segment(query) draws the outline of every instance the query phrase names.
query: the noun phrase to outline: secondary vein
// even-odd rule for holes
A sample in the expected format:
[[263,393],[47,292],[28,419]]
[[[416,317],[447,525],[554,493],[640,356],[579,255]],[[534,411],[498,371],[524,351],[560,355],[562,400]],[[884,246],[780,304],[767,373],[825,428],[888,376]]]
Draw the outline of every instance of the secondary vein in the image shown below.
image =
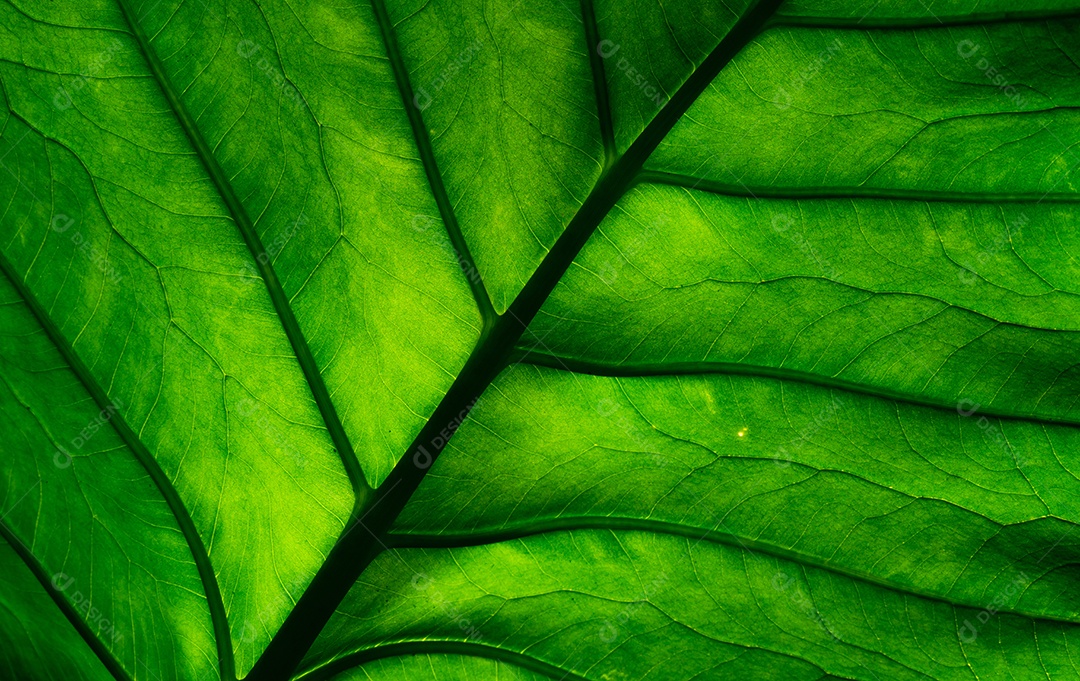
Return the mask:
[[1065,20],[1080,17],[1080,10],[1070,9],[1022,10],[987,13],[976,13],[960,16],[939,16],[931,14],[927,17],[850,17],[843,18],[827,17],[778,15],[769,22],[767,28],[781,27],[831,29],[840,30],[891,30],[979,26],[1006,23],[1036,23]]
[[[515,362],[565,371],[596,376],[625,378],[640,377],[712,375],[737,375],[795,382],[822,388],[839,390],[927,408],[956,412],[965,404],[863,384],[834,377],[781,367],[773,367],[730,362],[679,362],[648,364],[614,364],[584,360],[528,349],[521,349],[515,353]],[[1080,424],[1078,419],[1017,412],[977,405],[978,415],[998,419],[1077,428]]]
[[1080,193],[1006,193],[1002,192],[982,193],[866,187],[861,186],[815,187],[771,187],[724,183],[709,179],[661,171],[646,171],[639,174],[638,184],[659,184],[737,198],[789,200],[878,200],[911,201],[933,203],[973,203],[1000,204],[1004,203],[1033,204],[1080,204]]
[[[911,585],[900,585],[865,572],[836,565],[827,560],[808,555],[767,542],[741,537],[733,533],[684,525],[667,521],[610,516],[590,517],[545,518],[500,529],[445,534],[389,533],[386,542],[395,548],[408,549],[441,548],[445,549],[473,547],[551,533],[596,530],[643,532],[681,537],[697,542],[705,541],[768,555],[890,590],[961,608],[982,609],[986,603],[949,598]],[[1080,624],[1080,618],[1059,617],[1002,607],[999,612],[1021,616],[1032,620],[1073,624]]]
[[22,280],[6,256],[0,252],[0,270],[8,278],[61,356],[101,410],[109,410],[112,415],[109,422],[148,474],[161,494],[177,522],[194,560],[206,597],[214,630],[221,678],[227,681],[235,678],[230,632],[220,589],[205,546],[186,507],[173,484],[139,437],[115,409],[112,401],[43,307]]
[[352,485],[356,501],[353,512],[362,507],[371,496],[371,491],[306,340],[256,229],[241,201],[172,83],[130,5],[130,0],[117,0],[148,65],[169,104],[220,194],[251,253],[256,266],[265,283],[273,305],[291,345],[336,449]]
[[400,51],[389,15],[383,0],[373,0],[372,5],[396,81],[430,187],[461,269],[467,280],[486,327],[494,323],[497,316],[485,285],[476,266],[445,188],[422,112],[416,101],[406,65]]
[[86,622],[66,599],[59,590],[52,585],[50,577],[44,567],[2,520],[0,520],[0,536],[21,559],[72,626],[117,681],[134,681],[132,676],[124,669],[112,653],[92,631]]
[[336,675],[372,661],[409,655],[435,654],[460,655],[495,660],[526,669],[557,681],[585,681],[584,677],[572,673],[528,655],[488,645],[458,641],[426,641],[407,641],[381,645],[346,655],[327,665],[302,676],[296,681],[328,681]]
[[593,0],[581,0],[581,9],[586,38],[586,44],[593,78],[600,132],[605,155],[603,168],[605,172],[615,162],[618,152],[614,136],[614,122],[606,80],[604,61],[599,51],[601,45],[599,29],[597,22]]

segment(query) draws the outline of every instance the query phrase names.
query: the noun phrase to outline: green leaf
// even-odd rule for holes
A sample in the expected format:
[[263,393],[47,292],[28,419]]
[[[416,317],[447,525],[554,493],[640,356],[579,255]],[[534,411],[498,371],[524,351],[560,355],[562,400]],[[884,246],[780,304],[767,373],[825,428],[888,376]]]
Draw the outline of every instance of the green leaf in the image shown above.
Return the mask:
[[[110,674],[87,644],[76,632],[81,623],[77,616],[69,622],[64,619],[26,562],[6,539],[0,545],[0,562],[3,566],[4,588],[0,595],[4,616],[0,621],[5,648],[2,670],[6,678],[71,678],[80,681],[98,681],[110,679]],[[57,647],[43,647],[45,641]]]
[[1080,6],[1067,2],[860,2],[416,1],[67,0],[41,4],[8,0],[0,8],[0,437],[9,453],[0,480],[0,676],[21,679],[685,679],[1078,679],[1080,546],[1080,322],[1080,150]]

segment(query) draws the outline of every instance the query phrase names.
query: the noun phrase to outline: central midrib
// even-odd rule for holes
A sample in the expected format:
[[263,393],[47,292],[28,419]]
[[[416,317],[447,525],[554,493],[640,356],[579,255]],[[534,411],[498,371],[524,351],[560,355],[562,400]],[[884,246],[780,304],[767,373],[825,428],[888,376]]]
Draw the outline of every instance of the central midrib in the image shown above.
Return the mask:
[[[516,344],[596,227],[636,180],[646,160],[688,108],[723,69],[764,26],[783,0],[760,0],[746,12],[662,108],[633,144],[607,169],[506,312],[485,328],[476,348],[433,413],[397,465],[346,530],[247,678],[253,681],[267,681],[289,678],[362,572],[387,547],[382,540],[449,439],[440,434],[454,431],[490,383],[510,364]],[[382,0],[371,0],[378,19],[388,23],[389,19]],[[384,34],[392,35],[392,26],[383,25]]]
[[[449,438],[437,436],[455,429],[490,383],[510,364],[518,340],[602,219],[637,179],[645,161],[680,118],[728,62],[759,33],[781,4],[781,0],[760,0],[740,18],[712,52],[674,94],[624,154],[613,158],[610,122],[602,129],[609,166],[504,315],[493,317],[479,299],[488,320],[475,350],[413,443],[385,481],[374,493],[369,491],[314,360],[271,265],[255,257],[294,350],[353,483],[357,501],[354,518],[247,678],[257,681],[289,678],[361,573],[386,547],[383,539]],[[197,149],[254,256],[264,252],[259,237],[229,181],[174,90],[127,0],[118,1],[165,95]],[[445,199],[445,191],[434,167],[430,146],[418,139],[437,202],[455,248],[462,256],[463,270],[472,261]],[[400,54],[395,54],[395,36],[383,0],[372,0],[372,5],[388,45],[391,60],[398,68],[399,87],[406,96],[411,90]],[[596,29],[585,30],[590,54],[595,50]],[[602,77],[602,61],[590,59],[595,75]],[[482,285],[473,287],[478,298],[487,296]],[[583,11],[591,11],[591,1],[582,0]],[[605,114],[606,98],[599,98],[598,105]],[[423,467],[413,464],[419,454]],[[605,81],[596,84],[598,94]]]

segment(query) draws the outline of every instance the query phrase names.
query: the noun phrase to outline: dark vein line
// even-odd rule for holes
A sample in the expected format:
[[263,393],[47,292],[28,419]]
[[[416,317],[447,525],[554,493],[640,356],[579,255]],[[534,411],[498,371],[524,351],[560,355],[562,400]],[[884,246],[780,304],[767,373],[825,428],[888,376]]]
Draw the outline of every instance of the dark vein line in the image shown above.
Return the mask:
[[371,491],[309,347],[256,229],[227,177],[180,98],[130,5],[130,0],[117,0],[137,42],[163,93],[220,194],[251,253],[256,266],[265,283],[273,304],[298,361],[336,449],[352,484],[355,498],[354,514],[371,495]]
[[[962,403],[944,401],[927,396],[915,395],[882,387],[866,385],[852,381],[793,369],[725,362],[680,362],[649,364],[628,364],[616,365],[564,357],[540,351],[521,349],[515,355],[514,360],[519,363],[596,376],[625,378],[700,375],[735,375],[795,382],[821,388],[833,389],[933,409],[959,413]],[[1045,425],[1080,427],[1080,419],[1046,416],[1033,413],[1021,413],[979,405],[976,412],[968,414]]]
[[599,125],[605,156],[603,170],[607,171],[616,160],[618,152],[614,136],[614,121],[607,84],[604,61],[600,53],[601,42],[599,29],[596,18],[593,0],[581,0],[581,10],[596,100]]
[[585,681],[585,678],[533,657],[520,653],[493,646],[462,641],[447,641],[426,640],[422,641],[409,641],[383,645],[346,655],[326,665],[298,677],[297,681],[327,681],[336,675],[370,662],[382,659],[412,655],[445,654],[484,658],[501,662],[525,669],[555,680]]
[[429,184],[462,272],[467,280],[486,327],[492,325],[498,317],[463,234],[452,205],[447,194],[434,152],[429,133],[412,87],[408,71],[398,44],[393,25],[383,0],[372,0],[372,5],[383,39],[385,47]]
[[929,202],[960,203],[1002,203],[1067,204],[1080,203],[1080,193],[980,193],[857,187],[766,187],[727,183],[675,173],[649,170],[639,174],[638,184],[659,184],[706,192],[735,198],[803,200],[855,200],[864,199]]
[[384,549],[382,537],[388,531],[455,430],[491,382],[509,364],[517,341],[602,219],[633,184],[644,163],[683,114],[722,70],[758,33],[783,0],[758,0],[739,20],[694,73],[679,88],[630,147],[600,179],[505,314],[483,332],[477,347],[425,425],[373,497],[370,505],[381,504],[378,515],[356,521],[365,531],[355,533],[353,524],[334,548],[247,678],[260,681],[286,679],[298,665],[361,573]]
[[134,432],[120,413],[115,410],[113,403],[51,318],[19,276],[4,254],[0,252],[0,269],[10,281],[71,370],[79,379],[100,409],[112,412],[110,423],[154,482],[176,520],[190,550],[204,588],[216,640],[220,674],[223,680],[234,680],[234,665],[230,631],[220,590],[207,551],[190,515],[173,484],[142,441]]
[[[441,534],[391,533],[387,534],[387,543],[394,548],[409,549],[442,549],[465,548],[516,540],[548,533],[599,530],[652,533],[681,537],[697,541],[706,541],[757,553],[815,568],[846,578],[860,581],[898,593],[907,594],[957,607],[979,610],[986,605],[982,602],[955,600],[913,585],[900,585],[869,573],[835,564],[827,560],[758,540],[744,538],[729,532],[688,526],[666,521],[621,517],[601,516],[594,517],[553,518],[533,521],[496,530]],[[1016,615],[1035,620],[1080,625],[1080,616],[1073,618],[1048,615],[1001,607],[998,612]]]
[[936,28],[978,26],[1006,23],[1047,22],[1058,20],[1065,20],[1080,17],[1080,9],[1071,8],[1058,10],[1022,10],[992,13],[975,13],[957,16],[859,18],[853,17],[838,18],[830,17],[792,16],[779,15],[767,24],[767,28],[780,26],[848,30],[872,30]]
[[3,521],[0,521],[0,536],[22,560],[61,612],[106,668],[118,681],[133,681],[133,677],[123,668],[119,661],[90,628],[88,623],[81,617],[60,591],[52,585],[51,578],[41,563],[25,546]]

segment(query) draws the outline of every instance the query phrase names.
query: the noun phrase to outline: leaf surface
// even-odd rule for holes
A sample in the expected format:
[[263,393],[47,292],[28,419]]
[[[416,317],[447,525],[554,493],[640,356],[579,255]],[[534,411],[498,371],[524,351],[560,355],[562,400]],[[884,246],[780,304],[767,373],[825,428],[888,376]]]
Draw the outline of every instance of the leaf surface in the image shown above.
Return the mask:
[[0,634],[3,672],[18,678],[155,679],[847,679],[1078,678],[1079,438],[1080,271],[1076,262],[1080,7],[1067,3],[932,2],[468,2],[377,0],[339,3],[148,0],[36,3],[5,1],[0,32],[0,431],[11,452],[0,480]]

